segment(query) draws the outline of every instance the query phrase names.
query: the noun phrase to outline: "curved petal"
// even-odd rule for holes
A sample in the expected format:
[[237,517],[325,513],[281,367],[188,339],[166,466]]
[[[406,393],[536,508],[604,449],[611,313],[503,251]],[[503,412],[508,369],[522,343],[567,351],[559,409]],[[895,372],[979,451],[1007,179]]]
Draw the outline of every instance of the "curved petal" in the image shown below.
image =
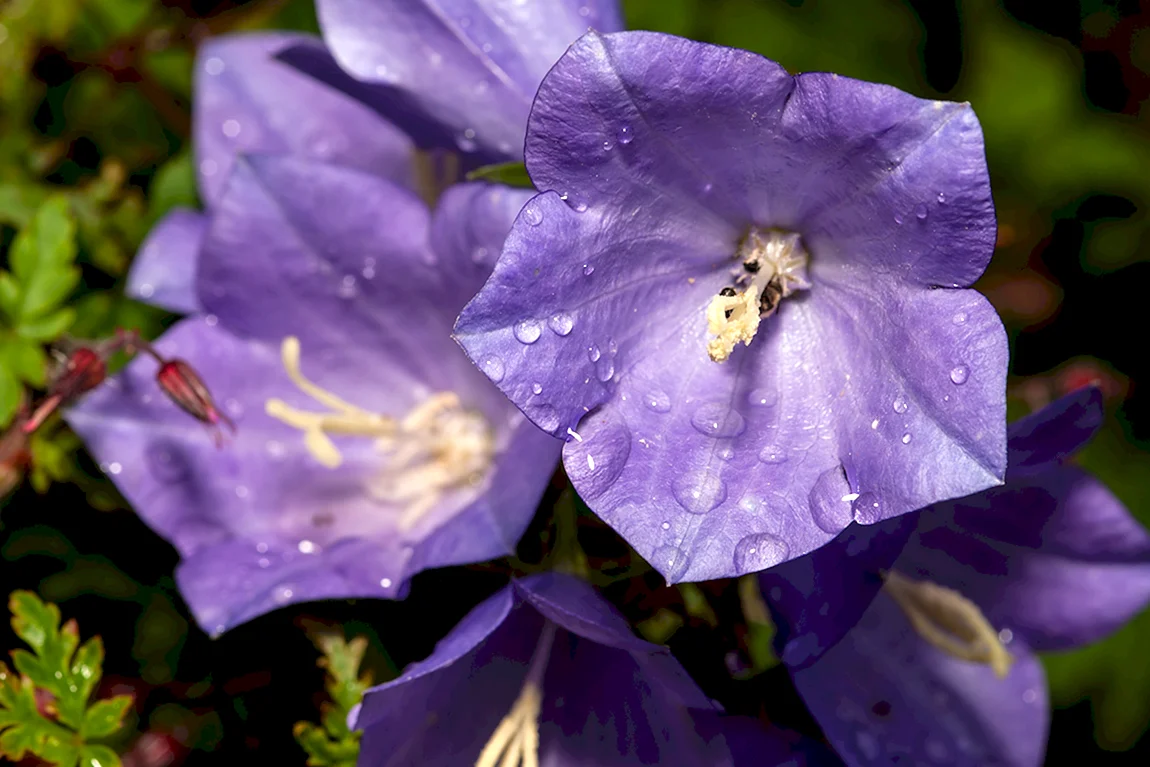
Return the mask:
[[618,7],[614,0],[541,0],[527,4],[502,0],[319,0],[317,9],[324,37],[340,64],[359,80],[389,84],[400,97],[395,105],[423,113],[429,121],[446,125],[454,132],[458,148],[465,152],[479,152],[493,159],[514,159],[521,156],[526,119],[539,82],[564,51],[588,26],[611,32],[623,27]]
[[195,276],[200,252],[209,222],[208,217],[196,211],[179,208],[171,211],[152,228],[133,261],[125,289],[128,296],[173,312],[188,314],[198,311],[199,303],[195,291]]
[[[182,357],[196,369],[237,426],[236,439],[219,449],[202,427],[165,399],[154,384],[155,362],[138,357],[114,381],[97,389],[68,413],[68,419],[144,520],[177,548],[186,560],[180,571],[180,586],[197,618],[208,631],[219,631],[284,604],[330,597],[401,597],[408,577],[421,569],[482,560],[508,554],[529,522],[555,456],[553,440],[539,433],[506,403],[496,424],[498,453],[493,475],[476,489],[447,495],[412,527],[401,530],[394,508],[373,499],[364,486],[384,465],[368,440],[349,440],[341,446],[345,462],[336,470],[319,465],[306,451],[300,433],[263,413],[266,400],[275,396],[303,409],[312,406],[282,372],[277,348],[240,339],[198,317],[182,321],[155,344],[162,355]],[[355,369],[321,371],[314,378],[321,387],[354,380]],[[376,402],[395,401],[396,393],[385,393]]]
[[273,58],[277,52],[290,45],[323,50],[322,42],[311,36],[287,33],[262,33],[224,36],[208,40],[199,50],[195,75],[195,106],[193,135],[200,192],[207,208],[212,209],[223,192],[235,157],[242,153],[284,154],[319,159],[373,173],[405,185],[412,183],[411,142],[401,131],[373,111],[334,88],[323,85]]
[[636,636],[624,618],[585,581],[557,572],[545,572],[514,581],[515,588],[532,607],[559,626],[582,637],[607,646],[632,652],[648,654],[666,651],[662,647],[645,641]]
[[956,502],[939,505],[923,513],[918,530],[896,566],[903,571],[956,589],[978,604],[994,626],[1005,628],[1030,646],[1045,651],[1068,649],[1102,639],[1150,604],[1150,534],[1101,483],[1076,468],[1054,466],[1042,473],[1012,478],[1005,487]]
[[777,629],[774,644],[781,659],[791,668],[802,668],[814,662],[856,625],[882,587],[881,572],[888,570],[899,557],[917,522],[917,514],[908,514],[873,525],[866,526],[853,523],[832,541],[808,554],[763,571],[759,576],[760,588],[766,599]]
[[1098,387],[1088,386],[1066,395],[1040,410],[1010,424],[1008,428],[1008,471],[1012,477],[1022,471],[1047,470],[1050,463],[1063,460],[1079,450],[1091,439],[1101,425],[1104,417],[1102,394]]
[[925,764],[947,763],[960,767],[1036,767],[1042,763],[1049,724],[1049,710],[1042,664],[1024,648],[1017,648],[1015,664],[1005,679],[998,679],[989,667],[950,658],[917,637],[894,602],[884,595],[875,600],[857,627],[813,665],[792,673],[796,687],[836,750],[852,765]]

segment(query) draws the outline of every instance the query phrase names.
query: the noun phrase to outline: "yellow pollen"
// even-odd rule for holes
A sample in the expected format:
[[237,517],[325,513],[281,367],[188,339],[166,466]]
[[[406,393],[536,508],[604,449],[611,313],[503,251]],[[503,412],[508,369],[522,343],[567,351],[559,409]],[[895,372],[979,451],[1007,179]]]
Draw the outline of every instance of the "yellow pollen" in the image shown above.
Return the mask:
[[709,334],[717,336],[708,342],[707,349],[710,359],[716,362],[723,362],[728,358],[739,342],[749,345],[757,332],[761,319],[760,315],[758,287],[752,283],[744,292],[732,296],[718,295],[713,298],[706,311]]
[[306,449],[323,466],[333,469],[342,465],[343,457],[330,436],[374,438],[376,449],[387,458],[382,472],[368,481],[368,490],[375,499],[403,507],[398,524],[401,530],[410,529],[446,492],[479,482],[490,466],[495,452],[494,437],[482,414],[464,409],[456,393],[443,392],[432,395],[399,419],[364,410],[323,389],[303,376],[300,367],[301,350],[298,338],[288,336],[281,344],[281,357],[287,375],[298,389],[326,408],[327,412],[313,412],[296,409],[276,397],[265,402],[265,413],[302,432]]
[[509,713],[502,719],[476,760],[475,767],[539,767],[539,743],[538,722],[542,701],[542,680],[554,641],[556,630],[555,624],[547,620],[531,661],[526,680]]
[[919,636],[938,649],[953,657],[990,666],[998,678],[1005,678],[1014,660],[978,606],[958,592],[928,581],[917,581],[891,570],[885,576],[884,588],[900,607]]

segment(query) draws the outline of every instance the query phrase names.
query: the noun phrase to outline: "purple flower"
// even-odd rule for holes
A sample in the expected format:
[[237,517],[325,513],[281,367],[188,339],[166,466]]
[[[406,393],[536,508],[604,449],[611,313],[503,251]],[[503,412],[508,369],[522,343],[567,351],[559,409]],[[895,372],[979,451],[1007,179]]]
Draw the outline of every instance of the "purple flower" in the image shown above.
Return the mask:
[[[1059,651],[1094,642],[1118,628],[1150,602],[1150,536],[1102,484],[1063,460],[1087,440],[1102,417],[1100,393],[1088,388],[1010,426],[1010,466],[1006,485],[919,512],[905,548],[878,546],[871,551],[895,552],[883,566],[885,586],[876,596],[874,573],[866,573],[880,555],[863,564],[840,551],[836,586],[828,579],[808,592],[805,607],[775,584],[767,593],[784,631],[810,630],[788,644],[805,644],[808,652],[791,651],[793,681],[832,743],[850,764],[937,763],[1022,767],[1041,764],[1050,719],[1044,677],[1034,651]],[[867,605],[853,627],[858,604]],[[817,612],[825,616],[820,626],[810,616]]]
[[588,585],[569,576],[547,573],[516,581],[471,611],[426,660],[409,666],[399,678],[369,690],[353,722],[364,733],[358,764],[364,767],[405,764],[494,766],[507,764],[557,767],[633,765],[708,766],[777,763],[792,757],[796,765],[806,764],[802,746],[746,720],[718,718],[713,705],[665,648],[637,639],[621,616]]
[[1005,465],[1005,335],[991,305],[969,286],[984,270],[993,249],[995,226],[980,129],[969,105],[916,99],[893,88],[820,73],[793,76],[757,55],[650,32],[581,37],[544,79],[530,117],[525,160],[535,184],[542,191],[519,215],[492,277],[461,315],[455,334],[470,356],[538,426],[567,440],[563,460],[574,485],[592,507],[672,582],[716,578],[760,570],[816,549],[854,520],[868,524],[1001,483]]
[[212,213],[223,193],[236,157],[243,153],[276,154],[310,158],[369,172],[407,186],[413,184],[412,140],[372,110],[344,94],[338,86],[351,87],[353,81],[346,75],[325,86],[273,58],[279,51],[291,47],[309,50],[318,58],[330,57],[317,37],[286,33],[262,33],[227,36],[206,41],[198,53],[193,88],[193,138],[197,184],[207,213],[175,209],[154,227],[133,263],[127,289],[128,295],[176,312],[191,313],[198,309],[193,285],[198,253]]
[[528,523],[557,458],[558,443],[532,426],[460,353],[449,332],[459,310],[482,282],[526,193],[482,184],[457,185],[446,193],[433,216],[417,197],[375,174],[292,157],[254,156],[236,161],[226,189],[215,201],[198,268],[196,301],[209,314],[183,320],[155,344],[164,357],[180,356],[197,370],[237,427],[236,441],[219,451],[201,429],[166,399],[152,396],[155,363],[137,358],[113,386],[98,388],[68,418],[144,520],[175,545],[183,559],[176,578],[199,623],[216,632],[287,603],[324,598],[402,596],[409,575],[426,568],[482,560],[510,553]]
[[[521,159],[527,117],[539,83],[571,43],[590,28],[609,33],[623,28],[617,0],[534,0],[530,2],[464,0],[448,3],[419,0],[317,0],[317,10],[326,43],[339,64],[357,79],[380,87],[361,92],[361,97],[420,139],[429,133],[442,143],[442,135],[465,155],[472,154],[491,162]],[[311,74],[326,79],[326,66],[294,51],[289,59]]]

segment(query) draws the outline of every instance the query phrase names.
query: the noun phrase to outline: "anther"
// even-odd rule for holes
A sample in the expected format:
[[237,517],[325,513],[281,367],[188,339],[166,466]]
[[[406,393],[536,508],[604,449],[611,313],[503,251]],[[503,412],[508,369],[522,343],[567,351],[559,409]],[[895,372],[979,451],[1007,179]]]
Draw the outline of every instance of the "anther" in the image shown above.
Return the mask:
[[998,634],[987,620],[979,607],[956,591],[928,581],[917,581],[893,570],[884,575],[886,593],[895,600],[919,636],[942,652],[959,659],[989,665],[1000,679],[1006,676],[1013,662],[1013,658],[1003,645]]

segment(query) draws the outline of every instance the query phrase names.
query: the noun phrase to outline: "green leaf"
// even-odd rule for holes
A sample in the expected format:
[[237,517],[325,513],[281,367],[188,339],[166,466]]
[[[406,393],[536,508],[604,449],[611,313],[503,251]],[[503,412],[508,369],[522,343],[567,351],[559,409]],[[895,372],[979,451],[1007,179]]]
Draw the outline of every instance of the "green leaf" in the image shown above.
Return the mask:
[[196,187],[196,178],[190,152],[185,151],[171,159],[158,169],[149,189],[148,216],[154,222],[176,207],[196,207],[198,203]]
[[318,664],[328,670],[325,688],[335,704],[324,703],[321,716],[322,727],[309,722],[298,722],[292,730],[297,741],[308,755],[307,764],[311,767],[354,767],[359,751],[359,734],[350,730],[346,723],[351,709],[361,701],[366,690],[373,682],[370,673],[359,674],[368,643],[367,638],[361,636],[348,641],[340,634],[322,633],[313,639],[323,655]]
[[494,183],[498,183],[517,188],[534,189],[534,185],[528,174],[524,162],[508,162],[506,163],[494,164],[481,167],[468,173],[466,177],[468,181],[488,181]]
[[39,344],[30,342],[19,338],[0,339],[0,366],[5,368],[19,379],[32,386],[39,387],[44,385],[46,374],[46,357],[43,349]]
[[85,714],[80,733],[84,738],[97,738],[112,735],[122,727],[124,718],[133,701],[132,696],[118,696],[110,699],[100,700],[90,707]]
[[79,280],[79,271],[74,265],[77,252],[76,225],[67,199],[59,194],[49,198],[37,211],[34,217],[18,234],[12,244],[9,254],[10,273],[18,285],[6,286],[0,299],[11,306],[9,313],[18,328],[28,324],[35,325],[42,316],[54,309],[72,292]]
[[5,367],[0,367],[0,425],[7,426],[19,408],[24,390],[14,372]]
[[26,339],[44,342],[50,342],[59,338],[72,324],[76,319],[76,311],[68,306],[51,314],[35,320],[22,323],[17,329],[18,335]]
[[117,754],[105,745],[86,745],[80,751],[80,756],[79,767],[121,767],[122,763]]
[[10,671],[5,664],[0,663],[0,756],[6,756],[17,762],[31,754],[56,764],[74,764],[78,754],[74,739],[69,731],[41,715],[37,707],[35,687],[31,680],[20,677]]

